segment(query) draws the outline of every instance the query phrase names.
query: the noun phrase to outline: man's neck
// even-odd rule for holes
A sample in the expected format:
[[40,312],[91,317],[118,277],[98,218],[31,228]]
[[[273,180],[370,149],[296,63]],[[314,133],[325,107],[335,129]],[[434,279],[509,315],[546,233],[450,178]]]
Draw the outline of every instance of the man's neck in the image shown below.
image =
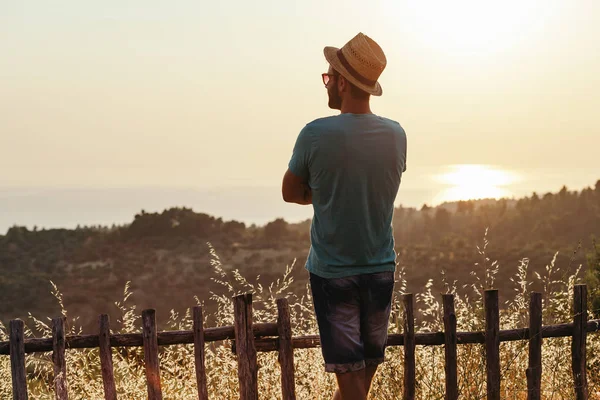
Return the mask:
[[347,101],[342,103],[341,110],[340,110],[342,114],[346,113],[361,114],[371,114],[372,112],[370,108],[370,105],[368,101]]

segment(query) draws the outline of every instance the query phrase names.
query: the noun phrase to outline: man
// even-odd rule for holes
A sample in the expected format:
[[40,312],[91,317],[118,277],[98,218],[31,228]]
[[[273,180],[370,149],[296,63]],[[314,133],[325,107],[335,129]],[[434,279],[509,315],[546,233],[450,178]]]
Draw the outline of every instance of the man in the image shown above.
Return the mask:
[[340,115],[318,119],[306,125],[299,134],[282,185],[284,201],[306,205],[313,204],[314,214],[311,229],[311,246],[306,265],[308,270],[326,371],[336,373],[338,385],[334,400],[365,400],[378,365],[383,362],[394,282],[395,260],[394,242],[391,224],[395,199],[406,164],[406,134],[397,122],[372,114],[369,101],[371,95],[380,96],[383,90],[377,81],[386,64],[386,58],[379,44],[360,32],[342,48],[325,47],[324,54],[330,69],[322,76],[328,95],[330,108],[340,110]]

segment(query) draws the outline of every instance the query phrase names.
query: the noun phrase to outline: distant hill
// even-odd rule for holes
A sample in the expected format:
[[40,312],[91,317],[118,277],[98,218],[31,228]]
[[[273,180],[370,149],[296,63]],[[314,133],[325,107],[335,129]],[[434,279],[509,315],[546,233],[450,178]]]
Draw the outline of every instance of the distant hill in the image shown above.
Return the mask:
[[[172,208],[159,213],[139,212],[130,224],[118,226],[89,226],[67,229],[30,230],[16,225],[0,236],[0,319],[25,318],[30,311],[37,317],[56,316],[59,312],[58,302],[52,297],[50,281],[55,282],[64,296],[63,301],[71,316],[78,315],[86,328],[93,329],[98,314],[106,312],[117,318],[118,312],[113,302],[121,300],[126,281],[132,281],[133,301],[140,310],[147,307],[157,308],[159,318],[166,319],[170,310],[182,311],[195,304],[194,296],[207,300],[211,291],[222,291],[222,287],[209,278],[215,277],[207,242],[212,243],[226,270],[238,269],[247,278],[259,277],[264,286],[281,276],[287,265],[297,258],[293,291],[300,293],[305,290],[307,276],[303,268],[309,245],[310,220],[293,225],[280,218],[262,226],[248,226],[238,221],[227,221],[186,208]],[[593,187],[571,192],[565,187],[557,193],[536,194],[517,200],[493,200],[463,201],[418,209],[401,207],[395,210],[393,225],[400,266],[406,269],[409,290],[419,293],[430,277],[439,283],[443,269],[448,280],[467,284],[474,280],[470,273],[483,259],[476,246],[483,248],[484,236],[487,228],[487,258],[498,261],[502,272],[496,284],[502,295],[510,295],[509,279],[522,259],[528,258],[531,271],[542,272],[558,250],[557,265],[566,272],[588,264],[588,256],[594,252],[593,238],[600,236],[600,180]]]

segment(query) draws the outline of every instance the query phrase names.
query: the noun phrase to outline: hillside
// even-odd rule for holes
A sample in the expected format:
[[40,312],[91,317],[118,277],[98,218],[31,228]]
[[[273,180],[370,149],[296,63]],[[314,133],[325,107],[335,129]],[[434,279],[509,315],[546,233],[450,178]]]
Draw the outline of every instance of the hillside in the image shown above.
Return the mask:
[[[79,316],[86,329],[92,330],[98,314],[107,312],[116,320],[118,312],[114,302],[122,300],[125,283],[131,280],[132,300],[139,310],[149,307],[157,308],[159,319],[166,320],[171,309],[181,312],[195,304],[194,296],[206,301],[212,291],[223,292],[223,287],[210,279],[217,277],[211,264],[209,241],[227,270],[239,269],[242,275],[250,279],[260,275],[259,282],[267,286],[282,275],[287,265],[298,259],[293,272],[295,283],[291,290],[299,294],[306,290],[307,276],[303,267],[308,249],[310,221],[292,225],[279,218],[262,227],[248,226],[238,221],[226,221],[185,208],[172,208],[159,213],[140,212],[129,225],[108,227],[79,227],[73,230],[12,227],[0,239],[0,318],[3,322],[16,317],[26,318],[29,311],[37,317],[56,316],[60,311],[58,303],[51,293],[53,280],[63,295],[63,302],[71,316]],[[556,265],[563,274],[595,263],[593,237],[600,237],[600,180],[594,187],[575,192],[564,188],[557,193],[537,194],[517,200],[492,200],[459,202],[418,209],[400,207],[395,210],[393,224],[400,267],[405,268],[409,291],[420,292],[429,279],[435,279],[435,289],[441,291],[442,270],[446,280],[466,284],[473,282],[472,272],[497,259],[501,271],[495,284],[503,297],[511,294],[509,278],[515,273],[521,260],[528,259],[530,278],[535,270],[542,274],[557,251]],[[487,262],[477,248],[483,249],[486,229],[489,243],[486,248]]]

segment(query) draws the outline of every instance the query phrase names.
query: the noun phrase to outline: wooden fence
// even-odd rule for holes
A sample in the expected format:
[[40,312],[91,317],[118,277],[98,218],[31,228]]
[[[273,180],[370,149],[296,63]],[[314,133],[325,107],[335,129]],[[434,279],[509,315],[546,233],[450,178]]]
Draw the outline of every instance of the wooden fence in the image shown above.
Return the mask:
[[[292,337],[290,315],[287,300],[283,298],[277,300],[277,323],[252,324],[252,294],[244,294],[234,298],[234,326],[203,328],[202,307],[193,307],[193,329],[189,331],[173,331],[157,332],[155,310],[142,311],[143,333],[110,335],[108,315],[101,315],[99,319],[99,334],[93,335],[65,336],[65,319],[57,318],[52,320],[52,337],[24,339],[24,325],[22,320],[10,320],[10,341],[0,343],[0,354],[10,355],[14,400],[28,399],[25,364],[25,353],[53,351],[54,376],[56,399],[63,400],[68,398],[66,376],[65,349],[99,347],[105,399],[115,400],[117,396],[112,363],[112,347],[143,346],[148,395],[149,400],[162,400],[159,359],[159,347],[177,344],[194,344],[195,366],[199,400],[208,399],[204,359],[205,343],[229,339],[234,340],[233,350],[237,356],[240,400],[258,400],[257,369],[257,352],[278,351],[281,370],[282,399],[287,400],[295,399],[294,368],[293,349],[319,347],[318,335]],[[531,293],[528,328],[499,331],[498,290],[486,290],[484,297],[486,329],[479,332],[458,332],[453,294],[442,294],[444,332],[415,333],[413,294],[403,295],[405,313],[403,334],[391,334],[388,338],[388,346],[404,346],[404,388],[403,399],[415,399],[415,345],[445,345],[445,369],[446,399],[453,400],[459,397],[457,377],[457,344],[485,343],[487,379],[487,399],[500,400],[500,342],[529,340],[529,364],[526,371],[528,392],[528,399],[540,399],[542,366],[541,361],[542,339],[550,337],[572,337],[571,351],[574,393],[577,400],[588,399],[586,368],[586,333],[600,331],[600,320],[587,320],[587,289],[585,285],[575,285],[573,299],[573,322],[542,327],[542,297],[540,293]]]

